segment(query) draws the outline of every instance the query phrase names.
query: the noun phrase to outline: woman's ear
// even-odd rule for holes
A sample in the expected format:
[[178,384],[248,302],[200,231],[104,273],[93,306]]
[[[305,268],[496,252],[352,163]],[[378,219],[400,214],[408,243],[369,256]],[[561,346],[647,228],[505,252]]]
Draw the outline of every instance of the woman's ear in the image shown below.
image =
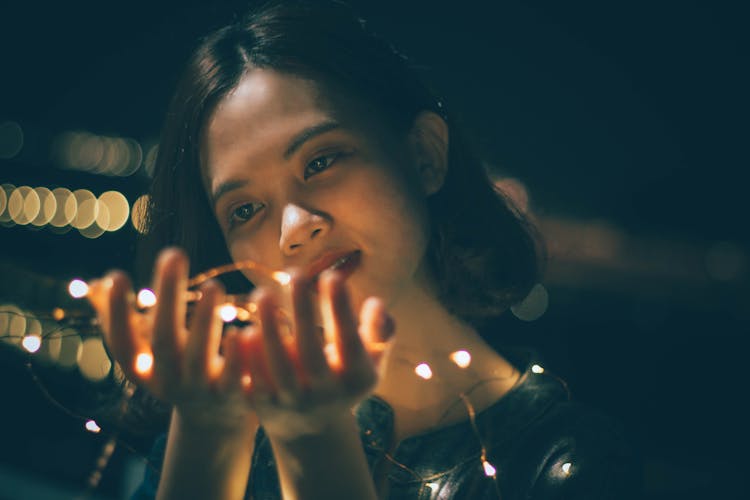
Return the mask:
[[409,135],[409,141],[414,161],[421,184],[426,195],[434,194],[441,189],[448,169],[449,132],[447,123],[442,117],[432,111],[421,111],[415,119]]

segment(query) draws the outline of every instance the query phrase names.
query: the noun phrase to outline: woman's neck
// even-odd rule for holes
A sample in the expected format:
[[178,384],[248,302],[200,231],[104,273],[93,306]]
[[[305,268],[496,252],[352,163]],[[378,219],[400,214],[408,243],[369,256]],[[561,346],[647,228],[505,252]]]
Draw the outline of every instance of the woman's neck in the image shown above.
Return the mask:
[[[482,339],[473,327],[448,312],[437,299],[422,289],[414,289],[398,301],[391,311],[396,323],[396,333],[393,344],[385,360],[381,378],[374,393],[390,404],[396,415],[396,434],[399,439],[464,420],[468,415],[462,394],[477,412],[491,405],[513,386],[519,375],[513,366],[486,343]],[[467,356],[457,357],[454,353],[465,351],[471,357],[466,367]],[[422,364],[420,374],[415,370]]]

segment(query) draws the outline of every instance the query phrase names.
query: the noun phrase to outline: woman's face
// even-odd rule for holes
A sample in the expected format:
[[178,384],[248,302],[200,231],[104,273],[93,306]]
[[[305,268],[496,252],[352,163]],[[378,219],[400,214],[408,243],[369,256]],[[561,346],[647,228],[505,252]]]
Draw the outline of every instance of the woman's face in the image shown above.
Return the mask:
[[[428,220],[424,192],[404,137],[397,139],[382,131],[382,122],[362,106],[340,98],[325,99],[315,84],[308,80],[267,69],[252,69],[241,81],[237,87],[220,102],[208,122],[202,145],[203,172],[207,191],[233,261],[250,259],[276,270],[296,268],[313,275],[332,265],[339,265],[349,276],[348,281],[355,308],[369,295],[380,295],[391,307],[411,286],[427,286],[427,271],[423,261],[428,242]],[[268,278],[248,270],[245,275],[256,285],[268,284]]]

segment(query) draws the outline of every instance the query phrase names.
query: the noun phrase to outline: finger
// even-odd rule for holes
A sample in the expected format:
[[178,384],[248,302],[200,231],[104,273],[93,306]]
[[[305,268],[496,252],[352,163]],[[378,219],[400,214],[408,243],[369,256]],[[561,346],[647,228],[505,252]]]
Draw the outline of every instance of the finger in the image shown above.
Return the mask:
[[395,332],[395,324],[392,318],[385,310],[385,305],[383,301],[376,297],[369,297],[363,304],[360,312],[359,333],[363,341],[365,347],[375,365],[378,366]]
[[266,360],[263,338],[259,325],[252,325],[243,329],[239,334],[237,340],[240,347],[239,354],[244,357],[241,358],[243,369],[248,371],[251,377],[250,392],[251,401],[259,402],[263,402],[270,398],[274,391],[271,375]]
[[136,355],[143,350],[150,350],[145,343],[134,331],[132,327],[132,315],[136,314],[131,305],[131,299],[133,294],[130,281],[126,274],[116,271],[109,274],[107,279],[111,281],[111,286],[108,292],[107,308],[108,312],[105,322],[104,332],[105,340],[114,358],[118,360],[127,376],[132,379],[140,379],[142,374],[138,374],[135,365]]
[[300,275],[295,275],[291,282],[291,290],[296,343],[298,352],[298,360],[303,373],[309,383],[327,378],[331,373],[323,350],[323,339],[318,336],[315,321],[314,307],[312,294],[313,284],[311,280]]
[[269,292],[261,290],[256,295],[256,303],[258,307],[258,312],[262,334],[265,355],[269,372],[273,380],[273,384],[280,398],[288,396],[296,392],[298,387],[296,373],[287,348],[284,343],[278,323],[276,302]]
[[333,271],[326,271],[320,278],[322,294],[323,307],[329,309],[333,323],[334,337],[341,364],[341,372],[366,371],[373,366],[357,330],[357,321],[354,315],[347,290],[342,275]]
[[157,301],[154,312],[152,347],[154,355],[154,366],[159,369],[159,374],[168,380],[178,377],[180,367],[179,355],[183,342],[181,337],[186,313],[186,306],[183,293],[186,289],[187,283],[187,259],[181,251],[176,249],[167,249],[161,253],[156,266],[156,281],[155,286]]
[[195,305],[191,320],[190,329],[185,348],[184,361],[184,371],[187,383],[204,385],[218,377],[217,363],[223,324],[217,310],[219,303],[223,301],[224,293],[223,287],[216,281],[210,280],[201,287],[201,297]]
[[223,368],[219,381],[219,387],[226,392],[232,392],[247,391],[250,387],[251,378],[250,371],[247,360],[248,354],[248,343],[245,339],[246,333],[233,326],[229,326],[226,330],[225,336],[223,340],[224,362]]

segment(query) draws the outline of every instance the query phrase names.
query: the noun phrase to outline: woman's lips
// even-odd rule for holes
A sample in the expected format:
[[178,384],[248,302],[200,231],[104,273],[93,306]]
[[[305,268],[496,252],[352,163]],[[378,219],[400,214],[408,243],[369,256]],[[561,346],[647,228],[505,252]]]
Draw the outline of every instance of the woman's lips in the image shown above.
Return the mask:
[[310,269],[310,274],[315,282],[321,273],[330,268],[343,275],[344,279],[348,278],[357,268],[361,261],[361,252],[357,250],[348,253],[330,254],[325,256],[317,261]]

